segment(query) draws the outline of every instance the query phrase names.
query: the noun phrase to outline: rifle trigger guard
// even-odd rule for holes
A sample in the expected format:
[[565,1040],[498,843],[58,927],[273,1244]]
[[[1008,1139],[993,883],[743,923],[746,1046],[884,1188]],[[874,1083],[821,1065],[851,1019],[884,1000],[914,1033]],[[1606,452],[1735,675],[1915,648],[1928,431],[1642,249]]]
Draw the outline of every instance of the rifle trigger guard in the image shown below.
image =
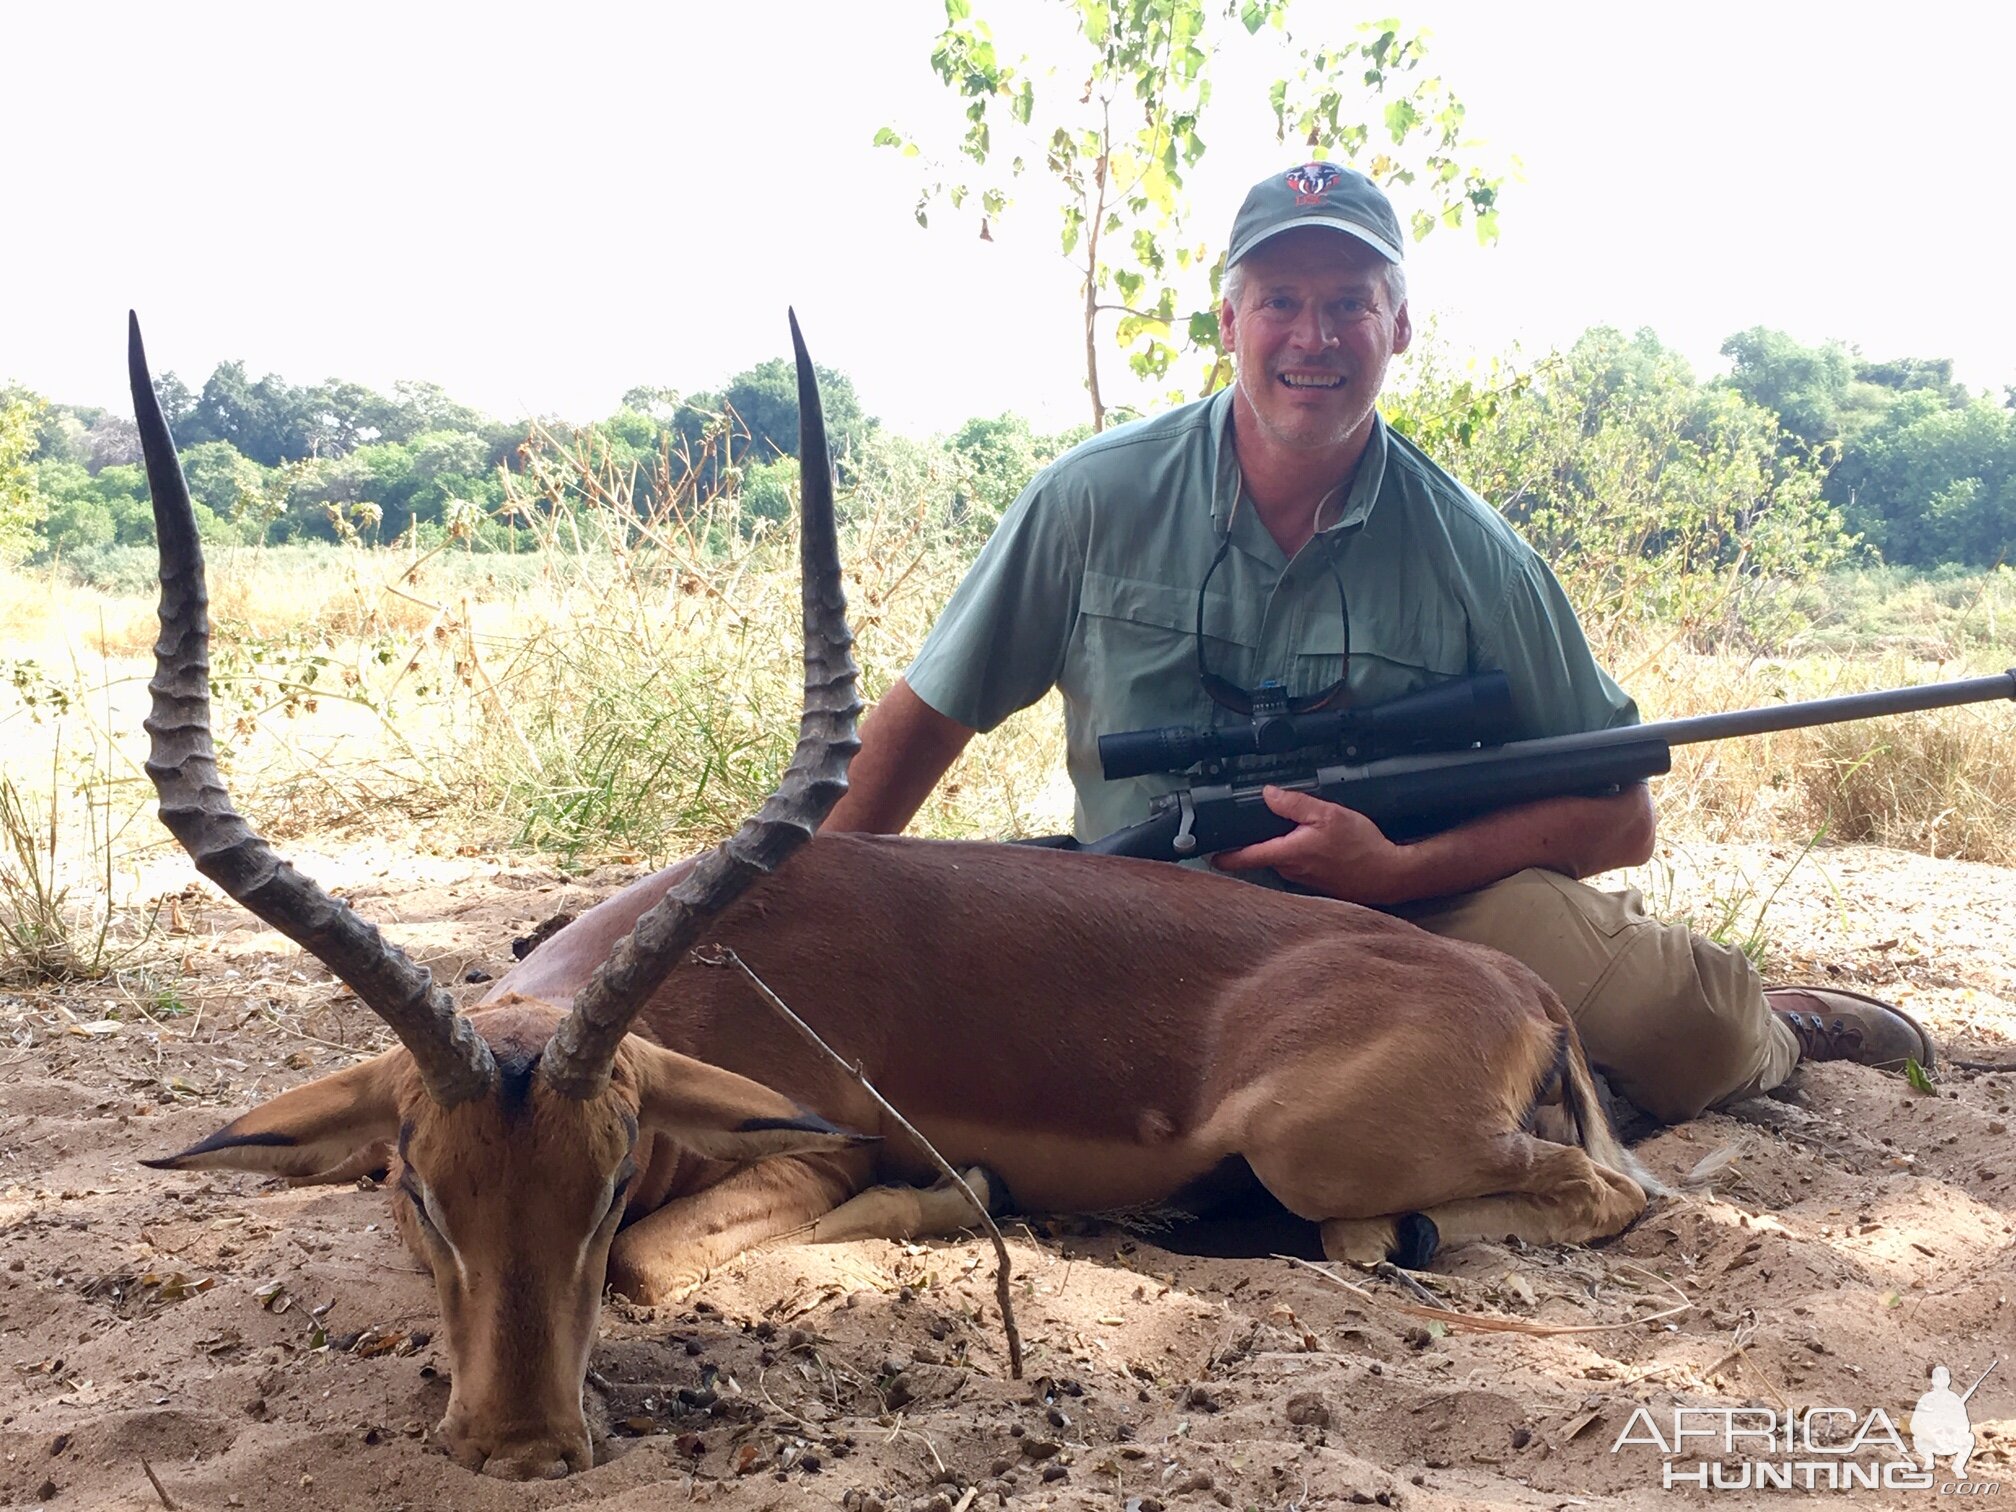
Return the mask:
[[1190,791],[1185,790],[1176,794],[1180,815],[1179,828],[1171,842],[1171,848],[1178,856],[1187,857],[1196,852],[1198,843],[1192,829],[1195,818],[1195,811]]

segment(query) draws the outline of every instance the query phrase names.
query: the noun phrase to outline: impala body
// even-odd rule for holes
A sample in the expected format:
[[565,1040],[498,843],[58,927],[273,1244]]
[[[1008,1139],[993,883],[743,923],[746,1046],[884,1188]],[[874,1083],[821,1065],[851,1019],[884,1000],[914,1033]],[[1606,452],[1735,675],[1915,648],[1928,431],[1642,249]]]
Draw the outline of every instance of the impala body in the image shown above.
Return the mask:
[[[972,1217],[957,1188],[912,1186],[932,1169],[849,1073],[807,1046],[739,975],[688,958],[693,944],[729,945],[954,1162],[979,1168],[989,1196],[1042,1212],[1162,1202],[1237,1159],[1292,1211],[1317,1222],[1332,1258],[1424,1264],[1439,1245],[1511,1233],[1534,1242],[1583,1241],[1619,1232],[1645,1207],[1644,1186],[1603,1118],[1575,1033],[1558,1001],[1524,966],[1372,912],[1146,862],[1017,848],[811,833],[842,789],[858,707],[842,602],[824,436],[809,362],[799,342],[808,693],[799,746],[776,794],[720,849],[635,883],[550,939],[466,1016],[374,928],[281,862],[232,809],[210,751],[203,574],[186,489],[144,365],[135,326],[132,375],[162,545],[163,597],[150,763],[166,821],[206,875],[321,958],[393,1027],[402,1047],[274,1098],[158,1166],[239,1169],[313,1181],[388,1168],[400,1232],[435,1278],[453,1376],[443,1442],[469,1468],[520,1478],[581,1470],[593,1457],[581,1395],[604,1283],[647,1303],[683,1294],[732,1254],[783,1235],[830,1239],[948,1232]],[[1535,1120],[1550,1100],[1569,1115],[1573,1144],[1536,1137]]]

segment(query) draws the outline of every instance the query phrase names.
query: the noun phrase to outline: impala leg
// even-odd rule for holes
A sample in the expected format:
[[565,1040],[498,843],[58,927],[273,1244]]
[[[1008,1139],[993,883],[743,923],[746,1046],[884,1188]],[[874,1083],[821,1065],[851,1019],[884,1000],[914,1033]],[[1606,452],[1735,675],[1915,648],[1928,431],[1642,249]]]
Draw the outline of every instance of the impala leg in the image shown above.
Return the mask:
[[1585,1243],[1618,1234],[1643,1212],[1647,1202],[1644,1191],[1627,1176],[1597,1165],[1580,1148],[1527,1138],[1527,1161],[1515,1190],[1432,1205],[1414,1213],[1367,1219],[1331,1219],[1320,1226],[1327,1257],[1364,1264],[1388,1259],[1413,1269],[1425,1265],[1438,1249],[1511,1235],[1531,1244]]
[[[879,1186],[862,1192],[815,1220],[805,1238],[808,1242],[831,1243],[873,1238],[900,1239],[942,1235],[979,1227],[978,1217],[964,1192],[950,1182],[942,1180],[930,1188]],[[974,1167],[961,1174],[976,1197],[993,1213],[999,1209],[1002,1195],[1001,1184],[982,1168]]]
[[833,1161],[816,1158],[778,1158],[745,1166],[708,1188],[674,1200],[619,1232],[610,1248],[608,1286],[633,1300],[648,1305],[677,1300],[693,1292],[717,1266],[766,1240],[803,1230],[847,1201],[857,1182]]

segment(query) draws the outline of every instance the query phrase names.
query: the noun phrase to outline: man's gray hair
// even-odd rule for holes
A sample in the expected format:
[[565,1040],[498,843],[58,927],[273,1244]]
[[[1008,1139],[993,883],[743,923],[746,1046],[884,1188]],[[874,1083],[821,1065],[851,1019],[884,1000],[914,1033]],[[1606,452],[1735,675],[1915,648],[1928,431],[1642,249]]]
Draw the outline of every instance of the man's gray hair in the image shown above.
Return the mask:
[[[1407,301],[1407,283],[1404,265],[1395,262],[1383,261],[1384,280],[1389,298],[1395,312]],[[1243,288],[1245,271],[1243,264],[1235,264],[1225,270],[1221,282],[1221,297],[1236,308]]]

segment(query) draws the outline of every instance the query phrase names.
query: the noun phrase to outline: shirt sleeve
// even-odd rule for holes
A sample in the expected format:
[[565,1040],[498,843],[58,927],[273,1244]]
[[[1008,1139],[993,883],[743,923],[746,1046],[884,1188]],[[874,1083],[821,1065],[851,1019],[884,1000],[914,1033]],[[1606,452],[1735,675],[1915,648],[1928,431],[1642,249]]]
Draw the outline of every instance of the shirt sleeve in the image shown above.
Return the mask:
[[1510,574],[1500,612],[1480,649],[1480,663],[1484,669],[1503,668],[1510,682],[1519,738],[1539,738],[1637,724],[1640,717],[1635,703],[1595,661],[1573,609],[1553,573],[1538,556],[1529,554],[1520,570]]
[[1065,498],[1047,470],[1030,483],[1004,517],[953,594],[904,677],[914,692],[935,711],[981,732],[991,730],[1012,713],[1037,701],[1059,680],[1077,620],[1084,572],[1084,551]]

